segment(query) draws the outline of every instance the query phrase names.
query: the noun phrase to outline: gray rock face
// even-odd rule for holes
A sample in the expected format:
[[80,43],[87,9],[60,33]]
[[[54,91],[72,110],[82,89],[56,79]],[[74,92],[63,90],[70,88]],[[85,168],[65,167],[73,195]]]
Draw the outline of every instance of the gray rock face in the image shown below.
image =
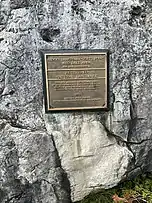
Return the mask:
[[[59,115],[48,116],[47,125],[48,132],[52,133],[56,142],[56,145],[59,150],[59,154],[62,161],[62,165],[65,169],[68,175],[71,184],[71,188],[72,200],[79,200],[90,193],[92,190],[102,188],[108,188],[114,186],[121,180],[125,178],[125,174],[133,156],[131,152],[124,146],[118,144],[115,138],[108,136],[108,135],[103,126],[95,114],[80,114],[73,115]],[[54,124],[56,120],[56,126]]]
[[[0,184],[1,190],[1,202],[18,202],[22,203],[29,202],[27,203],[38,202],[51,202],[56,203],[61,202],[70,202],[70,198],[68,194],[70,192],[70,188],[68,188],[68,184],[66,175],[62,169],[56,151],[55,151],[52,139],[45,131],[34,131],[16,128],[11,126],[5,122],[1,123],[1,129],[2,131],[0,140],[1,144],[0,150],[0,161],[1,167],[0,174],[1,180]],[[67,187],[64,186],[66,183]]]
[[[41,0],[0,0],[0,7],[0,128],[1,132],[0,141],[0,202],[23,203],[66,203],[79,200],[95,189],[112,187],[127,178],[143,172],[152,171],[152,161],[151,157],[152,151],[152,104],[151,100],[152,94],[152,85],[151,80],[152,68],[152,5],[151,0],[52,0],[45,1]],[[45,115],[43,103],[41,62],[39,49],[105,49],[110,50],[110,112],[85,112],[61,113]]]

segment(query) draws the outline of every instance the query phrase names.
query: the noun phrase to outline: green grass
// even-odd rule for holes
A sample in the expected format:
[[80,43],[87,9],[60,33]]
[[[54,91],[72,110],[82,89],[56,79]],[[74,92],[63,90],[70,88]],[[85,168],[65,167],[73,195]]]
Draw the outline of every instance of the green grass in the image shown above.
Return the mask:
[[76,203],[113,203],[112,197],[115,193],[116,194],[121,197],[123,197],[127,194],[134,195],[142,195],[142,196],[148,203],[152,203],[152,177],[151,173],[146,175],[139,176],[133,180],[127,181],[118,185],[118,186],[111,189],[105,190],[101,190],[97,192],[94,192],[92,193],[81,201]]

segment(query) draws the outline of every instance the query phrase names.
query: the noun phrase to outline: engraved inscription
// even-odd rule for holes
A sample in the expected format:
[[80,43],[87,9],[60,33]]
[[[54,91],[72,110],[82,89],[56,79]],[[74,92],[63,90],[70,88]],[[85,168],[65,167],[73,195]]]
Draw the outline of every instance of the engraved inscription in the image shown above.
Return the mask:
[[70,54],[66,53],[54,54],[46,54],[45,57],[46,85],[47,87],[47,98],[48,110],[68,110],[73,109],[106,108],[107,106],[107,53],[96,53],[81,53],[80,54],[74,53]]
[[48,79],[51,80],[62,80],[73,79],[71,80],[80,79],[97,79],[104,78],[105,76],[105,70],[103,69],[104,70],[100,70],[96,69],[98,70],[66,70],[54,71],[56,70],[52,71],[48,71]]
[[65,91],[69,90],[73,91],[78,90],[88,90],[88,91],[90,90],[92,90],[90,91],[95,90],[99,89],[100,90],[103,85],[104,87],[104,80],[90,80],[92,81],[88,80],[83,81],[77,80],[79,81],[54,81],[50,83],[51,88],[52,88],[56,91]]

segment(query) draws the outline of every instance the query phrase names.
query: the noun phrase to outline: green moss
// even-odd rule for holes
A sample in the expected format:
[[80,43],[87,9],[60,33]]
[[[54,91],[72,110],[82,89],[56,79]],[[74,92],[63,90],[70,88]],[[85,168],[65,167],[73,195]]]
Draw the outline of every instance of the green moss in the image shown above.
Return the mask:
[[115,194],[115,190],[113,189],[109,190],[102,190],[98,193],[93,193],[91,194],[83,200],[78,203],[109,203],[113,202],[111,197],[112,197],[113,194]]
[[133,180],[127,181],[120,184],[118,186],[111,189],[105,190],[101,190],[97,192],[94,192],[92,193],[81,201],[76,203],[113,203],[112,197],[115,193],[116,194],[121,197],[125,197],[127,195],[141,195],[148,203],[152,203],[152,177],[151,173],[146,175],[139,176]]

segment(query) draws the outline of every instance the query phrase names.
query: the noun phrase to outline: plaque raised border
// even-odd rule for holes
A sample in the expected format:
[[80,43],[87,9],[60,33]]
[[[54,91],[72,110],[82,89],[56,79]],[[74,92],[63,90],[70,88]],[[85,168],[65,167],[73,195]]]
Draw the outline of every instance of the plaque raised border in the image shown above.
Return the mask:
[[[65,111],[90,110],[92,111],[99,110],[97,111],[102,110],[106,111],[109,110],[109,51],[104,49],[96,49],[92,50],[41,50],[40,52],[42,60],[42,67],[43,85],[43,89],[45,105],[45,112],[47,113],[54,112]],[[59,107],[61,106],[56,107],[52,107],[49,100],[51,100],[50,97],[53,98],[53,95],[50,96],[51,92],[49,90],[48,68],[48,62],[47,60],[48,56],[62,57],[69,56],[85,56],[83,55],[90,57],[88,56],[93,56],[97,55],[99,56],[103,55],[104,56],[105,64],[104,71],[105,69],[105,98],[104,96],[105,101],[104,105],[81,106],[71,107],[73,106],[67,107]],[[104,69],[99,67],[99,71]],[[60,69],[58,66],[58,70]]]

